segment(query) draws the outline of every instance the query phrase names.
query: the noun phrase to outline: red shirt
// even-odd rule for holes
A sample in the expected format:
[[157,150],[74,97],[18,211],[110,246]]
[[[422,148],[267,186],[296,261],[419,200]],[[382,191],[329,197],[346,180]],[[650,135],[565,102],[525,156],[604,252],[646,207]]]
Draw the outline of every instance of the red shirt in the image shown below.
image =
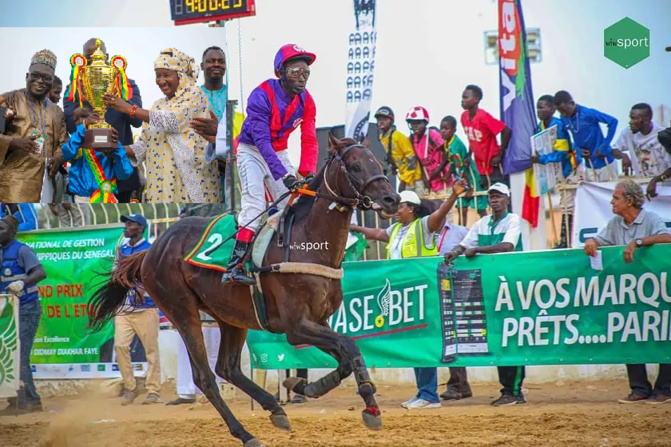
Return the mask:
[[496,135],[502,132],[506,125],[505,123],[492,117],[489,113],[481,109],[478,109],[473,119],[469,120],[469,110],[464,111],[461,116],[461,122],[468,137],[470,150],[473,154],[478,171],[482,175],[491,175],[494,169],[490,166],[491,159],[500,152],[500,147],[496,140]]

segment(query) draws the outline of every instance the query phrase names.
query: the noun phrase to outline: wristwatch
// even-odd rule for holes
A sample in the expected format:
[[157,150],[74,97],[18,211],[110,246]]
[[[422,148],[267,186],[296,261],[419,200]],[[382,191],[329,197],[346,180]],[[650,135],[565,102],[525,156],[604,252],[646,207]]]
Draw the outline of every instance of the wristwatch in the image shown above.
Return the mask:
[[636,240],[635,238],[635,243],[637,247],[642,247],[643,245],[643,239],[639,238],[637,238]]

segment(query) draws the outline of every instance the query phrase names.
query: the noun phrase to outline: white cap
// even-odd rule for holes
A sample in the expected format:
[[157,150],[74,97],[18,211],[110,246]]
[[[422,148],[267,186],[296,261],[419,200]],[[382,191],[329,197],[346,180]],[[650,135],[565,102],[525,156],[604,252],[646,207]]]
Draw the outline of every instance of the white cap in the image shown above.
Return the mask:
[[419,205],[421,205],[421,200],[417,194],[413,191],[407,190],[405,190],[400,193],[400,203],[404,203],[405,202],[414,204]]
[[488,189],[488,193],[492,191],[496,191],[508,197],[510,197],[510,191],[507,185],[504,184],[500,182],[498,182],[494,184]]

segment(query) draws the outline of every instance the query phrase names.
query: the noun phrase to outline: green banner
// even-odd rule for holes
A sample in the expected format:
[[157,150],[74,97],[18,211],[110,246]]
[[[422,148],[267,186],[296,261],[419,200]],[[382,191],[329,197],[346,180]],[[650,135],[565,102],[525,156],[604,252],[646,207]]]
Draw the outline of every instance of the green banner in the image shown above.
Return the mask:
[[[671,244],[637,249],[633,263],[627,264],[623,261],[623,247],[602,248],[603,270],[595,270],[582,250],[541,251],[476,256],[470,259],[459,257],[451,271],[444,265],[441,257],[345,263],[343,284],[344,298],[342,305],[328,321],[332,329],[355,339],[369,367],[460,366],[637,363],[671,363],[671,326],[670,322],[671,304]],[[248,341],[253,367],[262,369],[335,367],[335,360],[312,346],[289,346],[284,335],[250,331]]]
[[92,332],[86,329],[88,322],[88,301],[93,291],[101,284],[102,278],[97,274],[108,272],[112,269],[117,247],[124,230],[117,226],[109,228],[100,228],[92,230],[46,231],[20,233],[17,239],[34,249],[48,277],[38,284],[43,312],[31,355],[31,362],[35,368],[37,377],[53,377],[66,376],[70,378],[80,377],[105,376],[107,371],[112,371],[111,365],[98,365],[113,362],[113,347],[114,329],[111,323],[100,332]]
[[19,355],[18,332],[18,301],[14,296],[10,295],[0,294],[0,398],[10,397],[16,395],[16,391],[19,387]]

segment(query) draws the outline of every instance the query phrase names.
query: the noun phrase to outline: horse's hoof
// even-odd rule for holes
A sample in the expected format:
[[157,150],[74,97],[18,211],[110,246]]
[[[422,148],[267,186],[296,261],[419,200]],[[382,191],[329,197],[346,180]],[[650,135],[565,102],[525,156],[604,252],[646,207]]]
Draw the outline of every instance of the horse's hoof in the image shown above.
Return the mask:
[[271,414],[270,419],[273,425],[281,430],[290,431],[292,430],[290,422],[288,416],[284,414]]
[[307,382],[305,379],[296,377],[287,377],[283,382],[283,386],[291,391],[297,392],[298,391],[293,388],[302,383],[306,383]]
[[244,447],[265,447],[265,444],[264,444],[259,440],[256,438],[252,438],[244,444]]
[[382,423],[381,414],[379,410],[374,408],[368,409],[368,408],[362,411],[362,417],[364,425],[369,429],[374,430],[380,430],[382,427]]

